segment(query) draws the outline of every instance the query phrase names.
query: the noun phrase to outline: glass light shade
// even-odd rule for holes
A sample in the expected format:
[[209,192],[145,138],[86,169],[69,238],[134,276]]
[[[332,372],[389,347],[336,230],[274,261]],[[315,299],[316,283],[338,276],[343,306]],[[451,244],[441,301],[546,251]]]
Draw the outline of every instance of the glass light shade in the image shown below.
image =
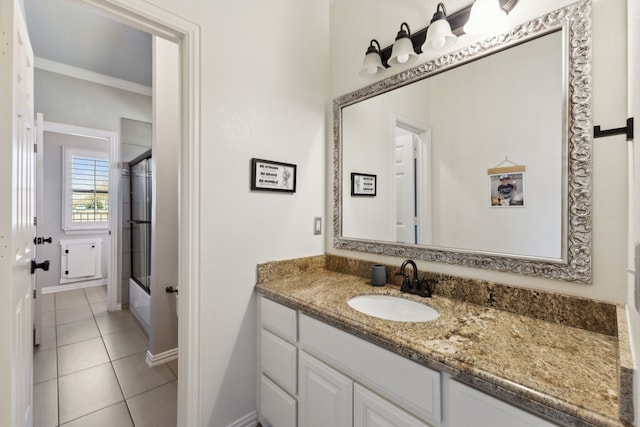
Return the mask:
[[422,47],[422,51],[424,52],[428,50],[437,50],[449,48],[455,44],[457,40],[457,36],[452,33],[450,25],[447,20],[443,18],[432,22],[427,30],[426,39]]
[[498,0],[476,0],[472,6],[469,19],[464,28],[464,32],[467,34],[485,34],[493,31],[498,32],[506,26],[506,14],[501,8]]
[[358,74],[362,77],[369,78],[374,78],[383,72],[385,68],[382,63],[380,55],[378,52],[370,52],[372,53],[367,53],[363,62],[361,70]]
[[410,39],[407,37],[405,38],[400,38],[396,40],[392,48],[391,58],[387,61],[390,66],[400,66],[407,65],[412,63],[416,60],[418,55],[416,54],[412,43]]

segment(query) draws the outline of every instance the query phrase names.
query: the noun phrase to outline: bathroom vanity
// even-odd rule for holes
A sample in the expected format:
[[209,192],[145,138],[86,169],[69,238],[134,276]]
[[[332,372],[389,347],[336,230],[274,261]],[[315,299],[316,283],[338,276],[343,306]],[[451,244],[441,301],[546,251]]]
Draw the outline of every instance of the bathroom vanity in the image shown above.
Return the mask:
[[[627,344],[618,337],[443,297],[426,298],[400,293],[398,286],[372,287],[366,278],[334,271],[319,269],[272,280],[260,281],[256,287],[259,294],[259,420],[266,426],[466,426],[542,426],[561,425],[584,426],[614,426],[631,425],[633,411],[625,373]],[[355,310],[346,303],[352,296],[374,294],[394,295],[427,304],[439,312],[439,318],[428,322],[401,322],[378,319]]]

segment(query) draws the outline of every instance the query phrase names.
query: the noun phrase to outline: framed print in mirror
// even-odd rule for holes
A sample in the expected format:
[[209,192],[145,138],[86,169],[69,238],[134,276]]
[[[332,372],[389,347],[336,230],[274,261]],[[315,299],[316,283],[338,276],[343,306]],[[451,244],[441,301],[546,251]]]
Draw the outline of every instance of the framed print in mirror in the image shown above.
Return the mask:
[[489,175],[490,184],[491,204],[492,207],[525,207],[524,188],[524,172],[519,172],[517,173],[507,173],[493,174]]
[[351,196],[368,196],[375,197],[377,190],[376,175],[369,174],[355,173],[351,173]]
[[251,160],[251,190],[274,191],[289,192],[294,193],[296,190],[296,165],[285,163],[253,158]]

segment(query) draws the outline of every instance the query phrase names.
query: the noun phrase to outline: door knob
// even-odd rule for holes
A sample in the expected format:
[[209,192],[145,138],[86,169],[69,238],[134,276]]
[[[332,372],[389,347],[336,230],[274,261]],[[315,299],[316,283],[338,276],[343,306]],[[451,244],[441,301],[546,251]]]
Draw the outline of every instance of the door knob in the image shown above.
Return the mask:
[[47,260],[40,263],[37,263],[35,259],[34,258],[32,261],[31,259],[31,274],[34,274],[36,269],[43,269],[44,271],[48,271],[49,269],[50,264],[50,260]]
[[168,293],[178,293],[178,289],[173,287],[174,286],[169,286],[165,288],[165,291]]
[[47,243],[51,244],[52,242],[52,237],[45,238],[43,237],[34,237],[34,244],[39,245]]

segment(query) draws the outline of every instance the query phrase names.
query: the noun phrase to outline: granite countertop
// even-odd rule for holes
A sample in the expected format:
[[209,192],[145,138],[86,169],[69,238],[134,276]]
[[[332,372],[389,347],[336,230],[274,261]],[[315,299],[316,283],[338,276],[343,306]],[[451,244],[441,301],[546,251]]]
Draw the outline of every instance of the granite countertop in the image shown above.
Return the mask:
[[[367,278],[326,270],[317,270],[294,276],[261,282],[256,285],[256,290],[268,298],[339,328],[433,369],[448,373],[454,378],[502,399],[563,424],[581,426],[620,426],[632,424],[623,420],[630,414],[620,415],[629,410],[621,402],[620,337],[590,331],[443,297],[423,298],[400,292],[397,286],[372,287]],[[365,294],[395,295],[427,304],[440,312],[440,318],[429,322],[399,322],[379,319],[354,310],[347,303],[348,298]]]

